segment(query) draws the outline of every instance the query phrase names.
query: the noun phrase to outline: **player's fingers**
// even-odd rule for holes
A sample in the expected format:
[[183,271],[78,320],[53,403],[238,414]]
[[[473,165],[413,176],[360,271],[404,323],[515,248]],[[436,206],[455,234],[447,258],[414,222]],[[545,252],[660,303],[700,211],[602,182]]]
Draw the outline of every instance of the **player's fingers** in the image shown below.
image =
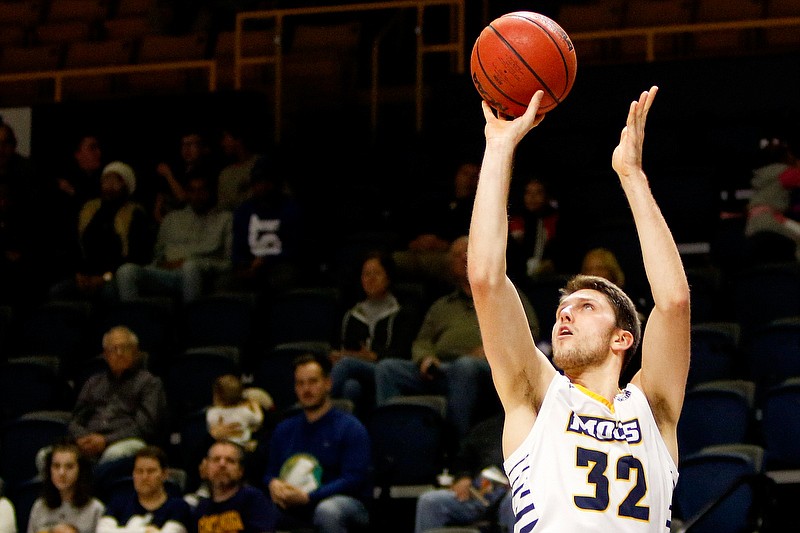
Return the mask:
[[543,90],[539,90],[534,93],[528,106],[523,116],[533,124],[538,114],[538,110],[544,95]]
[[486,121],[488,122],[495,119],[494,115],[491,108],[485,100],[481,100],[482,106],[482,110]]

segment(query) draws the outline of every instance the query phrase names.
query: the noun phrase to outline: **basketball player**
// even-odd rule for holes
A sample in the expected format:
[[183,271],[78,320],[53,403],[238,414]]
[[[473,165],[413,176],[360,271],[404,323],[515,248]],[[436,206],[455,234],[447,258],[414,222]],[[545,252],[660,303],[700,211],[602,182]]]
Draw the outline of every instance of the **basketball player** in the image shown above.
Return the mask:
[[536,114],[543,92],[535,94],[526,113],[512,122],[496,118],[484,102],[486,149],[473,214],[468,253],[469,274],[486,354],[506,416],[503,435],[504,465],[512,486],[516,533],[565,531],[669,532],[671,495],[677,479],[678,454],[676,428],[683,400],[689,362],[689,289],[677,248],[650,190],[641,165],[645,120],[658,90],[654,87],[631,104],[626,125],[611,159],[633,214],[655,305],[642,338],[642,368],[623,391],[618,389],[620,374],[639,343],[641,327],[634,306],[621,290],[601,277],[577,276],[564,289],[552,333],[553,358],[562,376],[535,346],[516,292],[506,275],[505,253],[507,226],[506,207],[514,151],[521,139],[543,119]]

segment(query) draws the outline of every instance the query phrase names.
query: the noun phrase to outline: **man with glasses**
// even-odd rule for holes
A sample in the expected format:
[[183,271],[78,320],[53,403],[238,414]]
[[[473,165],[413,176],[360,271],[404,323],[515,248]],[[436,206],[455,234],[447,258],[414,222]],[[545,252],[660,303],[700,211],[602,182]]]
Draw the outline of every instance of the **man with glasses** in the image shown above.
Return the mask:
[[83,453],[101,463],[120,458],[132,456],[157,436],[164,426],[166,409],[166,396],[161,380],[143,368],[143,357],[139,349],[137,336],[127,327],[118,326],[109,330],[103,337],[103,355],[108,367],[106,371],[100,372],[89,378],[80,391],[68,429],[69,434],[74,438]]

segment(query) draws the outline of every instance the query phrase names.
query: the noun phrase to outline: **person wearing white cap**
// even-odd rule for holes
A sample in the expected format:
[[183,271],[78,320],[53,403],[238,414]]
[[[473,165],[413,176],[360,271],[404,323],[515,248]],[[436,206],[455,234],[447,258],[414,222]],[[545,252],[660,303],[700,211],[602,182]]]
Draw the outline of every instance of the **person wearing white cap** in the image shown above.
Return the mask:
[[114,161],[103,168],[100,180],[100,197],[90,200],[83,205],[78,216],[78,245],[80,249],[80,260],[74,278],[57,284],[50,290],[53,297],[68,297],[100,295],[109,298],[115,297],[116,290],[111,283],[115,270],[125,262],[146,263],[152,254],[153,238],[146,211],[130,197],[136,186],[136,176],[134,170],[127,164],[120,161]]

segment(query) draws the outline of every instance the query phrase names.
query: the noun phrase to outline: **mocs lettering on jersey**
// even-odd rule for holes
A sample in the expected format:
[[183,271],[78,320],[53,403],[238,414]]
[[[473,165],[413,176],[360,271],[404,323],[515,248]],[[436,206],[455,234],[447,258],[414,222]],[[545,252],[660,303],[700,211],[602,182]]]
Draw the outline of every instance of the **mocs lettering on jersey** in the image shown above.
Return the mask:
[[578,415],[572,411],[567,427],[567,431],[576,433],[593,438],[598,441],[625,441],[632,445],[641,442],[641,432],[638,418],[624,422],[584,415]]

